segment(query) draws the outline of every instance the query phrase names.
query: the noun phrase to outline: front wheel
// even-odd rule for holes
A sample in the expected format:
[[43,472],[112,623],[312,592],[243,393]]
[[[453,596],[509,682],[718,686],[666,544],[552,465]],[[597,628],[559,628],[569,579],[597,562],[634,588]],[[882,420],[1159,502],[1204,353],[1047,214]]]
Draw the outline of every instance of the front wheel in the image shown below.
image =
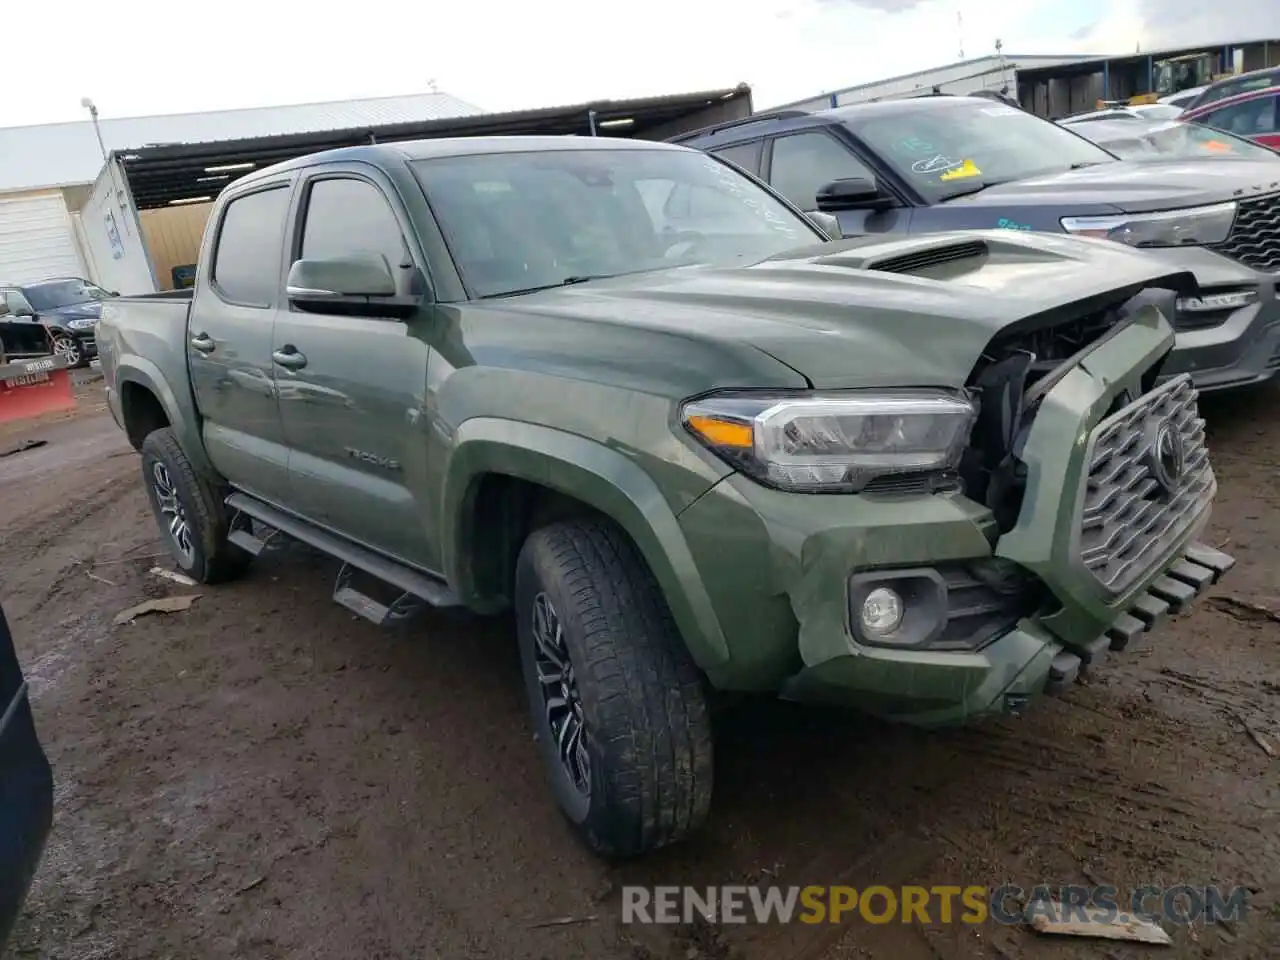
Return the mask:
[[223,505],[212,486],[198,476],[169,427],[151,432],[142,443],[141,452],[143,479],[152,510],[166,545],[182,572],[202,583],[211,584],[235,578],[245,570],[252,558],[250,554],[228,541],[229,526]]
[[593,850],[605,856],[635,856],[682,839],[697,829],[706,818],[712,793],[713,757],[711,724],[700,673],[689,656],[652,573],[630,540],[617,527],[598,521],[565,521],[541,528],[527,538],[517,562],[515,593],[518,640],[537,740],[559,807]]
[[82,348],[75,338],[66,334],[57,334],[52,337],[52,348],[55,355],[64,360],[69,368],[77,368],[87,365]]

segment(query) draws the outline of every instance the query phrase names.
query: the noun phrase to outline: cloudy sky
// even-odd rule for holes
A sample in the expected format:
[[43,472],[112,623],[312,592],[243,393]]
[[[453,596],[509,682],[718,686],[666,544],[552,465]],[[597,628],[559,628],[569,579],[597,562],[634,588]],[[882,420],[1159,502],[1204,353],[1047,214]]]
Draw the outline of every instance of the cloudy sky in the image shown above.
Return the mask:
[[1144,49],[1280,35],[1280,4],[1265,0],[882,0],[660,0],[614,5],[593,0],[365,0],[357,4],[300,4],[269,0],[224,0],[208,6],[137,0],[92,5],[86,0],[17,0],[4,4],[5,56],[0,67],[0,126],[84,119],[81,97],[92,97],[104,118],[401,94],[437,87],[488,110],[503,110],[612,97],[642,96],[751,83],[758,108],[955,60],[962,42],[967,57],[989,53],[999,37],[1007,53],[1132,52],[1140,42]]

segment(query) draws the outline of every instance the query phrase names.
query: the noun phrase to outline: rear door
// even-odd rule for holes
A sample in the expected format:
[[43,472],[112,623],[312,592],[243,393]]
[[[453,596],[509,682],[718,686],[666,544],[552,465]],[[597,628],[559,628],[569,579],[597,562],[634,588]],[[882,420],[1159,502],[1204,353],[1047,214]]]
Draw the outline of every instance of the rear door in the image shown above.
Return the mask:
[[[413,491],[426,489],[426,419],[423,415],[428,358],[429,314],[402,320],[371,316],[307,313],[286,301],[278,312],[275,330],[276,380],[290,459],[293,507],[312,521],[405,562],[430,570],[433,560],[430,504],[415,502]],[[373,254],[383,256],[401,285],[411,282],[414,266],[423,266],[404,207],[389,180],[371,168],[361,164],[317,167],[300,186],[289,261]]]
[[190,312],[187,349],[193,389],[203,421],[204,442],[211,462],[230,483],[268,502],[283,505],[289,500],[288,448],[285,444],[273,377],[272,330],[282,291],[285,228],[292,191],[291,178],[257,184],[222,207],[203,254],[208,269],[197,285]]
[[[764,162],[767,180],[774,189],[807,213],[817,211],[816,196],[820,188],[834,180],[853,177],[877,179],[874,171],[848,146],[826,131],[811,129],[775,137],[770,141]],[[836,215],[845,237],[876,233],[908,232],[912,209],[901,204],[885,210],[841,210]]]

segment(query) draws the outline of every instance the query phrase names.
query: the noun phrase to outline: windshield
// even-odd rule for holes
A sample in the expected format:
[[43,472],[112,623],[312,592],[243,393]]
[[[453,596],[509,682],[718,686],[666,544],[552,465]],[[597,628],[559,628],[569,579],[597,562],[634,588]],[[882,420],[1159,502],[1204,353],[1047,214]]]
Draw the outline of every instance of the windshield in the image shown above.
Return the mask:
[[1225,132],[1206,127],[1196,123],[1180,121],[1169,121],[1153,124],[1142,124],[1108,122],[1082,125],[1077,132],[1124,159],[1233,159],[1278,161],[1280,156],[1266,147]]
[[77,279],[49,281],[25,287],[23,293],[36,311],[52,310],[76,304],[107,299],[109,295],[105,290],[93,284]]
[[846,120],[847,126],[900,175],[932,203],[973,191],[975,187],[1024,179],[1115,159],[1112,155],[1054,123],[1005,104],[955,100],[942,105],[936,102],[928,109],[906,110],[883,116],[874,115]]
[[474,296],[491,297],[593,278],[694,264],[723,266],[754,263],[792,248],[827,241],[824,235],[742,174],[706,154],[689,150],[620,148],[498,153],[422,160],[412,163],[465,282]]

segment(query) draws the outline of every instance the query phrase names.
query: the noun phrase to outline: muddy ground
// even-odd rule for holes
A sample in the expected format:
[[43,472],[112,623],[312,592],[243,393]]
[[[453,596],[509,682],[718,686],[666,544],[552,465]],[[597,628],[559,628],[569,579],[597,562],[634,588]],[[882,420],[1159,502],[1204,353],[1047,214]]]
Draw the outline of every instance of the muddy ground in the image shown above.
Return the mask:
[[[0,459],[0,591],[33,685],[36,718],[57,776],[56,828],[12,947],[16,956],[84,960],[140,958],[592,958],[596,960],[785,960],[989,958],[1276,957],[1280,940],[1280,766],[1245,728],[1280,749],[1280,625],[1226,604],[1203,604],[1085,685],[1026,714],[962,732],[929,735],[786,705],[746,706],[722,718],[711,823],[695,841],[637,864],[606,866],[577,846],[554,809],[531,743],[515,653],[505,625],[429,614],[401,630],[379,631],[329,602],[334,563],[298,548],[263,558],[243,583],[193,591],[150,576],[161,549],[139,482],[137,459],[101,408],[100,385],[84,386],[77,415],[0,431],[0,450],[27,436],[48,444]],[[1052,883],[1247,885],[1254,891],[1245,923],[1173,927],[1173,948],[1039,938],[1020,928],[935,925],[639,928],[619,922],[621,885],[770,882],[783,884]],[[1241,561],[1217,593],[1280,609],[1280,389],[1205,404],[1222,492],[1209,538]],[[112,627],[113,614],[145,598],[200,592],[190,611]]]

